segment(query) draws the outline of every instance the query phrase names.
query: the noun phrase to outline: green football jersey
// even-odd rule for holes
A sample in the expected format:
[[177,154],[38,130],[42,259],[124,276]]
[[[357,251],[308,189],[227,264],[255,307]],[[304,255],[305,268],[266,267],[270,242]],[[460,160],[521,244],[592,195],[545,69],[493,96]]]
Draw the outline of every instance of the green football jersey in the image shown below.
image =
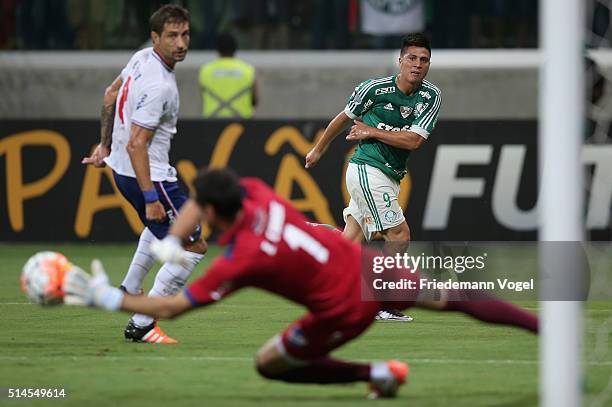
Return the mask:
[[[405,95],[397,86],[395,76],[366,80],[356,87],[349,99],[344,111],[352,119],[360,117],[364,123],[370,126],[389,131],[411,131],[417,133],[426,139],[433,130],[436,124],[441,103],[441,93],[439,89],[428,81],[424,80],[418,89],[410,96]],[[350,162],[361,164],[367,164],[378,168],[391,178],[399,182],[406,173],[407,161],[412,151],[394,147],[374,139],[361,140]]]

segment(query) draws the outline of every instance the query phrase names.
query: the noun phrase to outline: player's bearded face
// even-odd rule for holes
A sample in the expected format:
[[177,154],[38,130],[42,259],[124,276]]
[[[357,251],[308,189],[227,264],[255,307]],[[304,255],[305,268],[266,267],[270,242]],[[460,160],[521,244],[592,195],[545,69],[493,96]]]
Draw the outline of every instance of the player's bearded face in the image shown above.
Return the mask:
[[406,81],[411,83],[423,81],[428,72],[430,64],[430,53],[426,48],[418,47],[408,47],[400,57],[399,61],[400,65],[400,73]]
[[186,56],[190,40],[190,30],[189,23],[185,22],[181,23],[166,23],[161,36],[154,35],[153,41],[155,46],[162,55],[166,61],[173,64],[184,60]]

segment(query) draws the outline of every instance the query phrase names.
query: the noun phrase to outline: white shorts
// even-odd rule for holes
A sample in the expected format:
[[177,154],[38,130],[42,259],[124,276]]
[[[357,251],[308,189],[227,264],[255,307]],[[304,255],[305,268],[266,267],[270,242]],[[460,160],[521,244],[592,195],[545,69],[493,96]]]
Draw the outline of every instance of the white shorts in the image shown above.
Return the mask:
[[401,224],[405,221],[403,212],[398,202],[398,197],[400,190],[400,184],[390,178],[377,168],[364,164],[349,163],[346,174],[346,186],[351,198],[348,207],[344,209],[343,216],[345,224],[349,215],[353,217],[359,224],[367,240],[370,240],[374,232],[386,230]]

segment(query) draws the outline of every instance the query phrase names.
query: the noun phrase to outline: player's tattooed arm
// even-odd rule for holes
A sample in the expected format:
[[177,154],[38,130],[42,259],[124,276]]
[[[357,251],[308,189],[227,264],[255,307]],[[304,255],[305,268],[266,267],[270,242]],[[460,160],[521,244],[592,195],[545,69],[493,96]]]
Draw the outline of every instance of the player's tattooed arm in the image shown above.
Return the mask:
[[122,83],[121,76],[118,76],[109,87],[106,88],[103,100],[103,104],[101,112],[101,125],[100,144],[106,147],[110,147],[112,140],[112,133],[114,121],[116,101],[117,96]]
[[82,159],[81,163],[87,165],[93,165],[94,167],[101,168],[106,166],[104,160],[110,153],[110,149],[112,141],[112,134],[114,119],[116,99],[122,83],[121,76],[118,76],[105,91],[103,101],[103,106],[101,112],[101,125],[100,142],[89,156]]
[[109,147],[112,142],[112,130],[113,126],[115,109],[115,104],[109,106],[103,105],[101,113],[101,127],[100,144]]

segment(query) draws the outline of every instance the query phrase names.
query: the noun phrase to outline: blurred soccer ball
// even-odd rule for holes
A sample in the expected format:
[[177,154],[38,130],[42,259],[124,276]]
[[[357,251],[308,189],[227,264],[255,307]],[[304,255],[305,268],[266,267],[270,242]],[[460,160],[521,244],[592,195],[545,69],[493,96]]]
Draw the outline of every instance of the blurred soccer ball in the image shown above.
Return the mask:
[[31,301],[43,305],[54,305],[62,302],[64,294],[62,288],[65,272],[70,269],[72,265],[65,256],[60,253],[47,251],[37,253],[30,257],[24,266],[21,274],[20,281],[21,288]]

